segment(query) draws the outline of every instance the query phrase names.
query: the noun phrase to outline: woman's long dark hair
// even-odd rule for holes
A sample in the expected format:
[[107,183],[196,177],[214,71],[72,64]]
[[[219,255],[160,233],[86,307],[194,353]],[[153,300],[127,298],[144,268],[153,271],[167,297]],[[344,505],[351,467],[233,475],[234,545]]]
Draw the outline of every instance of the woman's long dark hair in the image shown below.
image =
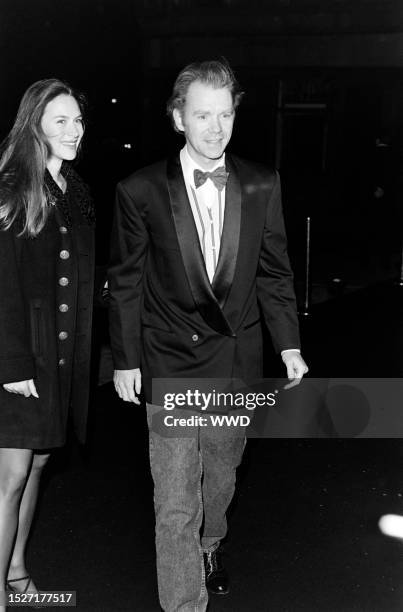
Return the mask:
[[64,94],[74,97],[83,113],[85,104],[84,96],[74,91],[69,84],[57,79],[46,79],[34,83],[26,91],[21,101],[13,128],[0,146],[0,229],[8,229],[18,219],[22,219],[22,228],[20,235],[35,237],[44,227],[49,211],[47,204],[47,194],[44,182],[47,160],[51,152],[41,129],[41,121],[47,104],[59,95]]

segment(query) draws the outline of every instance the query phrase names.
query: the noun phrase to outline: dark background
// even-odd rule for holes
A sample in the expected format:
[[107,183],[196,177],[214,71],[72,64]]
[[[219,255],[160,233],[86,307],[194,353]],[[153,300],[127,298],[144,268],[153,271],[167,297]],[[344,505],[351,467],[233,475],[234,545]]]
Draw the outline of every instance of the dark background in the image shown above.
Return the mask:
[[[243,156],[277,166],[281,171],[287,227],[300,302],[304,298],[305,236],[306,215],[311,217],[313,301],[322,301],[331,295],[334,277],[342,279],[337,286],[348,290],[387,278],[400,277],[403,96],[403,9],[400,0],[125,0],[11,0],[2,0],[0,7],[0,137],[4,137],[11,126],[22,93],[33,81],[53,76],[67,80],[87,94],[89,102],[85,151],[79,167],[96,197],[98,213],[98,264],[106,263],[115,183],[130,172],[179,148],[183,139],[174,133],[165,114],[165,104],[177,72],[188,62],[225,56],[233,66],[246,94],[239,111],[230,149]],[[384,189],[384,197],[376,199],[372,194],[379,183]],[[375,147],[376,137],[387,143],[388,147]]]
[[[165,114],[165,104],[178,71],[188,62],[226,56],[247,93],[238,113],[231,149],[242,155],[280,168],[289,241],[300,305],[304,305],[306,216],[311,217],[312,313],[302,320],[303,345],[311,376],[402,377],[403,308],[401,289],[391,283],[400,277],[401,247],[403,88],[403,5],[399,0],[0,0],[0,139],[10,130],[22,93],[35,80],[56,76],[85,91],[89,100],[85,149],[78,167],[95,195],[98,219],[98,272],[107,260],[115,183],[133,170],[177,150],[184,141],[174,133]],[[232,576],[231,595],[213,604],[217,611],[400,612],[402,599],[402,543],[384,539],[376,524],[381,515],[390,512],[402,513],[402,448],[400,440],[279,440],[249,441],[238,485],[231,525],[227,565]],[[84,460],[72,443],[52,465],[27,558],[37,584],[46,589],[77,589],[80,610],[154,612],[157,608],[152,487],[148,464],[145,413],[119,401],[110,383],[94,389],[89,440]],[[106,343],[106,310],[98,307],[95,318],[95,379],[110,381],[111,362]],[[323,437],[320,433],[301,431],[295,437]],[[382,198],[373,197],[377,185],[385,190]],[[97,371],[102,343],[104,367]],[[375,147],[377,137],[386,147]]]

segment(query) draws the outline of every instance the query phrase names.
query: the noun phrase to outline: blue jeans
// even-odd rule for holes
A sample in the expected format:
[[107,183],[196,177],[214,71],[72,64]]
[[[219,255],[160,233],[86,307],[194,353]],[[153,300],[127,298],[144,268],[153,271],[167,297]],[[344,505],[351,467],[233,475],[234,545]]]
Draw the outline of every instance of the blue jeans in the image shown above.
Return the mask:
[[[156,538],[157,572],[160,603],[165,612],[203,612],[207,609],[208,597],[205,583],[203,551],[214,550],[227,532],[226,512],[235,491],[236,467],[240,464],[245,444],[244,434],[229,428],[217,427],[188,427],[183,431],[167,431],[167,435],[159,428],[153,427],[153,416],[161,412],[161,407],[147,404],[150,445],[150,462],[154,485],[154,499],[156,522]],[[192,412],[175,409],[174,415],[189,417]]]

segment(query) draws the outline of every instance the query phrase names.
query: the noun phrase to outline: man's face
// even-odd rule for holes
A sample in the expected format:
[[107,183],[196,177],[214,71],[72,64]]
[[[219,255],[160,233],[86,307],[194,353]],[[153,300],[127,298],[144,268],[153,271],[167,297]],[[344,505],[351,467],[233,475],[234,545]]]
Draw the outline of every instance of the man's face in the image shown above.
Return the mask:
[[195,81],[189,86],[183,111],[174,108],[173,115],[177,128],[184,133],[190,156],[203,168],[207,170],[213,167],[216,160],[222,156],[231,137],[235,115],[231,92],[227,87],[216,89],[199,81]]

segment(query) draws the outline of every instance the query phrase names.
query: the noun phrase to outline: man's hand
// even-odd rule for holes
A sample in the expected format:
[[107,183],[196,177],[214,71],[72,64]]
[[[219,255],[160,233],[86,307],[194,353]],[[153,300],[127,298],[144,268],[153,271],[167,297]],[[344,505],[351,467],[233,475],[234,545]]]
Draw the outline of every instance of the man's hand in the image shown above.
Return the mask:
[[135,369],[127,370],[115,370],[113,380],[116,391],[121,399],[128,402],[132,402],[139,405],[141,401],[137,398],[141,391],[141,372],[139,367]]
[[35,398],[39,398],[33,379],[22,381],[16,382],[3,384],[3,388],[7,391],[11,393],[20,394],[26,397],[34,396]]
[[301,355],[298,351],[288,350],[290,351],[285,351],[282,355],[282,359],[287,369],[287,377],[291,382],[284,388],[287,389],[299,384],[304,374],[308,372],[308,368],[304,360]]

